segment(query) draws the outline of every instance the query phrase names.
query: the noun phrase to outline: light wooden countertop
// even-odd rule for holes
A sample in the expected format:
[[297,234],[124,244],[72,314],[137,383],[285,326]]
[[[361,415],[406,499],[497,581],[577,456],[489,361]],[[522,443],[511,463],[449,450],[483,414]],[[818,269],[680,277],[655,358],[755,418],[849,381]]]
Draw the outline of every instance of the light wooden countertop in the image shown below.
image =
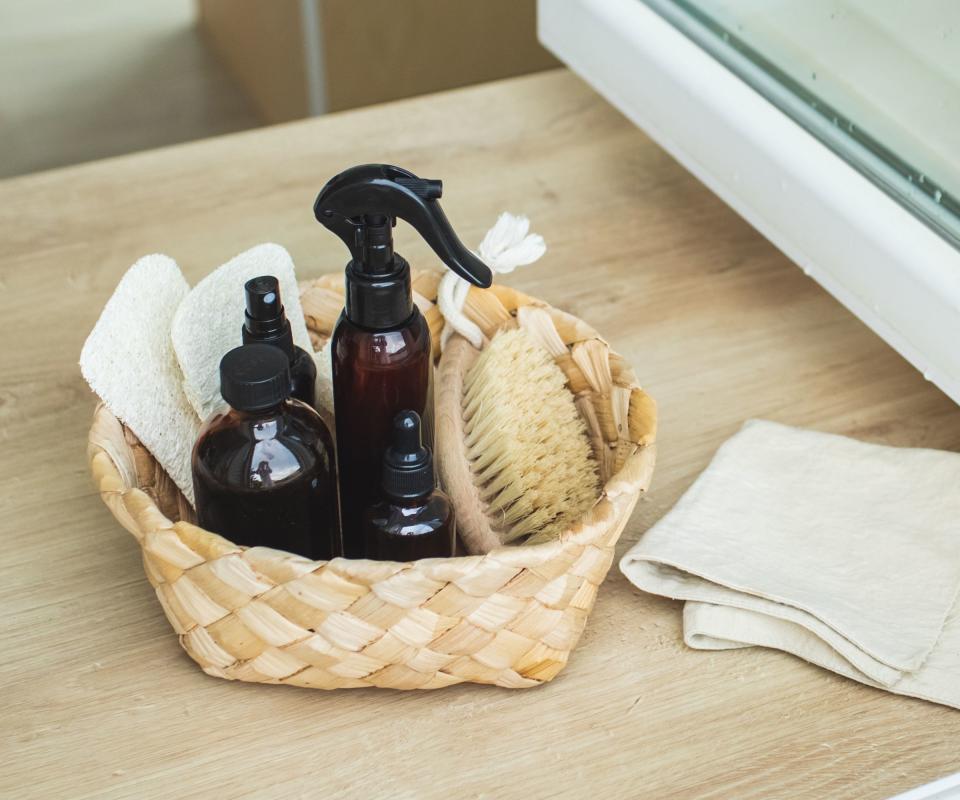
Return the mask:
[[[600,329],[627,358],[660,406],[659,462],[652,489],[623,534],[621,553],[672,505],[744,419],[762,417],[890,444],[960,449],[960,410],[675,162],[577,79],[560,71],[0,182],[0,318],[3,332],[0,416],[2,509],[0,667],[0,795],[19,798],[410,797],[553,797],[882,798],[960,769],[960,712],[864,687],[784,654],[758,649],[710,653],[687,650],[680,639],[680,603],[641,594],[613,568],[570,665],[552,684],[523,692],[465,685],[430,693],[355,690],[331,693],[225,682],[207,677],[182,653],[141,570],[139,548],[94,494],[83,451],[94,402],[76,367],[80,347],[121,275],[142,253],[167,252],[193,281],[246,247],[271,239],[289,248],[304,279],[344,267],[345,249],[312,219],[312,201],[327,178],[354,162],[389,161],[445,182],[444,208],[466,242],[475,245],[502,209],[528,214],[549,245],[547,257],[506,281],[575,313]],[[410,228],[397,228],[398,249],[416,266],[436,264]]]

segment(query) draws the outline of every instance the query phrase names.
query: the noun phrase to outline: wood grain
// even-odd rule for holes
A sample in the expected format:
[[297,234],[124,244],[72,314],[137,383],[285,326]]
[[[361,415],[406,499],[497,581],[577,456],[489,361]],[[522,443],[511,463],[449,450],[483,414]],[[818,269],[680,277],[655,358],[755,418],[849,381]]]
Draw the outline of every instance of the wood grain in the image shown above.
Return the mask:
[[[4,324],[0,413],[3,546],[0,550],[0,643],[0,795],[20,798],[349,797],[544,797],[881,798],[960,768],[960,713],[864,687],[783,654],[760,650],[708,653],[686,650],[680,638],[680,604],[639,593],[614,569],[604,585],[583,639],[565,672],[551,685],[523,692],[464,686],[424,695],[375,691],[324,693],[229,683],[205,677],[178,647],[142,573],[136,542],[115,522],[93,492],[83,452],[94,401],[75,367],[81,344],[122,273],[140,254],[161,250],[176,258],[192,281],[257,241],[278,240],[291,250],[303,279],[343,268],[345,253],[311,218],[314,194],[330,175],[353,162],[388,160],[445,180],[445,209],[468,243],[475,244],[502,209],[528,214],[551,248],[544,260],[507,278],[510,283],[595,324],[631,364],[660,406],[659,460],[653,488],[624,531],[620,553],[677,500],[723,441],[749,417],[763,417],[890,444],[960,449],[960,413],[952,403],[665,154],[574,77],[559,71],[0,183],[0,310]],[[436,263],[410,230],[399,227],[397,248],[417,266]]]

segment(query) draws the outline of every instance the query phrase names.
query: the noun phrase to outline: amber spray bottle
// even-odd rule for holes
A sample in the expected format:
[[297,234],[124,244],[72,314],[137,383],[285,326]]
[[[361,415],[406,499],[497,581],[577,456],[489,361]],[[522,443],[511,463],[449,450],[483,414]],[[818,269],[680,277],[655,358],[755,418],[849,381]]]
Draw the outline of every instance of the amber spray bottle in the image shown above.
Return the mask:
[[414,411],[403,411],[393,420],[393,441],[384,454],[382,462],[381,501],[365,509],[363,521],[366,557],[378,560],[411,561],[423,558],[450,557],[455,553],[455,519],[453,506],[445,494],[437,489],[431,450],[421,443],[421,418]]
[[398,412],[411,409],[422,418],[428,446],[432,446],[431,341],[428,326],[413,302],[409,262],[393,250],[392,230],[398,217],[412,225],[448,267],[478,287],[488,287],[493,279],[489,268],[460,242],[437,201],[443,191],[441,181],[424,179],[397,167],[381,164],[355,166],[332,178],[319,194],[314,207],[316,219],[342,239],[352,254],[346,268],[345,307],[332,335],[332,369],[344,555],[353,559],[367,556],[362,522],[363,510],[378,500],[382,457],[392,438],[392,421]]

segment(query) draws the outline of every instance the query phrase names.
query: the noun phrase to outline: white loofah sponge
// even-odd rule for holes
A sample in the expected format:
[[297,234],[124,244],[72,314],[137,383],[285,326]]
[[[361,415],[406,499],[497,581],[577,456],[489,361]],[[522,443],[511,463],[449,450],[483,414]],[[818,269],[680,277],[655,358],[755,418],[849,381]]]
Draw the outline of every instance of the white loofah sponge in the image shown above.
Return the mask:
[[175,262],[167,256],[156,254],[142,257],[125,274],[103,310],[81,353],[80,366],[83,377],[115,416],[128,426],[153,455],[193,505],[193,495],[190,455],[200,424],[181,388],[183,379],[170,338],[170,330],[175,311],[188,293],[189,287]]
[[183,388],[187,398],[200,418],[204,419],[223,406],[219,388],[219,362],[225,353],[242,343],[241,329],[244,317],[244,285],[249,279],[263,275],[274,275],[279,281],[281,297],[292,332],[294,343],[309,352],[313,352],[299,299],[299,292],[292,259],[287,251],[278,244],[266,243],[254,247],[233,258],[198,283],[176,310],[172,327],[173,346],[184,378]]

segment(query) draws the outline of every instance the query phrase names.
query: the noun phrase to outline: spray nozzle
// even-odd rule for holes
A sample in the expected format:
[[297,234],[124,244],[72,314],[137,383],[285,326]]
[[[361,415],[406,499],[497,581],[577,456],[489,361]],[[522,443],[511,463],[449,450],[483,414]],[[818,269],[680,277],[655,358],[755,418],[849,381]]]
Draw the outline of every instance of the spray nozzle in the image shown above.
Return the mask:
[[270,274],[249,279],[244,285],[245,307],[244,322],[241,333],[243,343],[269,343],[280,347],[289,357],[293,356],[294,349],[291,328],[285,314],[281,299],[278,279]]
[[491,270],[461,243],[437,201],[442,194],[442,181],[423,179],[398,167],[382,164],[368,164],[350,168],[331,179],[321,191],[314,205],[314,212],[318,221],[341,238],[350,250],[355,271],[367,275],[384,275],[393,271],[392,228],[399,217],[414,227],[448,267],[475,286],[488,287],[492,282]]
[[246,313],[251,319],[260,320],[269,320],[281,317],[284,312],[280,299],[278,279],[274,276],[265,275],[251,279],[245,283],[245,297]]
[[409,178],[399,178],[395,181],[400,185],[406,187],[425,200],[434,200],[439,199],[442,195],[442,181],[433,179]]

